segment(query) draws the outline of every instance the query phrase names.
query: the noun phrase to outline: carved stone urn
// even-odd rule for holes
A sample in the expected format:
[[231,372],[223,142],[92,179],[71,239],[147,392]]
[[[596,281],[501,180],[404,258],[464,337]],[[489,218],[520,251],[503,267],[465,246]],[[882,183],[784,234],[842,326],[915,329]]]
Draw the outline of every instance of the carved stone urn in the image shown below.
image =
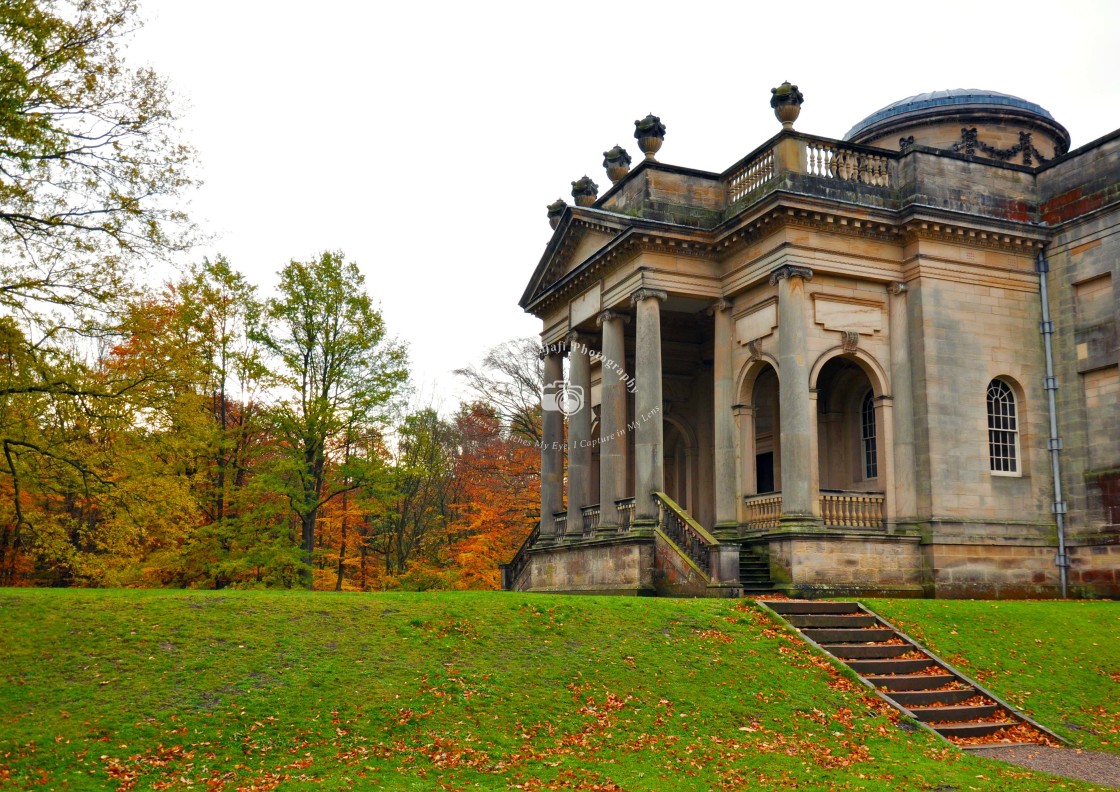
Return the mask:
[[568,205],[563,199],[559,198],[554,202],[547,206],[548,218],[551,228],[554,230],[559,226],[560,219]]
[[597,199],[598,186],[587,175],[572,183],[572,195],[575,200],[577,206],[584,207],[588,207],[593,205]]
[[660,121],[659,117],[649,114],[643,119],[635,121],[635,130],[634,135],[640,148],[648,160],[655,160],[654,154],[661,148],[666,132],[666,128]]
[[627,152],[618,145],[604,153],[604,160],[603,165],[612,184],[616,184],[628,174],[631,162],[631,158]]
[[774,111],[776,117],[782,124],[783,130],[792,130],[794,121],[799,117],[800,107],[804,100],[803,94],[799,91],[797,86],[786,81],[778,87],[773,89],[770,104]]

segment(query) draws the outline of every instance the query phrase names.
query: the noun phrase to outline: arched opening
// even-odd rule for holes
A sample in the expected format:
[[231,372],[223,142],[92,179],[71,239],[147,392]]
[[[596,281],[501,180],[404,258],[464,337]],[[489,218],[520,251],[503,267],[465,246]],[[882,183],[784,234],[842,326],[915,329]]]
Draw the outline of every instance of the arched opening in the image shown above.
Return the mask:
[[817,420],[819,479],[822,492],[881,492],[879,439],[882,435],[881,419],[872,383],[863,369],[849,358],[835,357],[823,364],[817,379]]
[[750,404],[753,408],[754,440],[754,482],[754,493],[761,494],[781,491],[781,458],[780,433],[779,383],[776,371],[768,363],[755,379],[751,394]]
[[687,511],[695,509],[698,504],[695,490],[697,479],[697,451],[692,433],[687,425],[666,417],[664,421],[664,455],[665,491],[675,502]]

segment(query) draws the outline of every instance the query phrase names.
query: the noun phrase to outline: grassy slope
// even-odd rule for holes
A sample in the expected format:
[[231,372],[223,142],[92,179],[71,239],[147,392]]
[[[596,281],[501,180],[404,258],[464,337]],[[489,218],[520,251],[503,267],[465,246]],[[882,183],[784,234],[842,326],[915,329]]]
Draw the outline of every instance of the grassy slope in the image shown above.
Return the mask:
[[602,790],[801,789],[1090,789],[961,754],[926,734],[899,728],[880,706],[746,603],[474,593],[358,595],[246,592],[2,590],[0,594],[0,787],[64,789],[405,789],[598,789]]
[[868,600],[866,604],[915,639],[921,640],[936,654],[1079,747],[1120,753],[1120,603],[1083,601],[1055,602],[896,600]]

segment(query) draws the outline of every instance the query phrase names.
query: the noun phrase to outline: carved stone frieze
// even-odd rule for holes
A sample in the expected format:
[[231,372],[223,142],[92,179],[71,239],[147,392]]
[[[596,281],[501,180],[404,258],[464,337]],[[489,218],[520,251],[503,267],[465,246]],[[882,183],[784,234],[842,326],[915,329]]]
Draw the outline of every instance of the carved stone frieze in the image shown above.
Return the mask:
[[979,139],[977,127],[961,128],[961,140],[953,144],[952,148],[954,152],[963,153],[969,156],[974,156],[977,150],[988,156],[1004,161],[1009,161],[1018,154],[1022,154],[1022,164],[1031,167],[1036,159],[1039,164],[1047,163],[1047,159],[1032,143],[1032,133],[1019,131],[1019,144],[1005,149],[996,148]]

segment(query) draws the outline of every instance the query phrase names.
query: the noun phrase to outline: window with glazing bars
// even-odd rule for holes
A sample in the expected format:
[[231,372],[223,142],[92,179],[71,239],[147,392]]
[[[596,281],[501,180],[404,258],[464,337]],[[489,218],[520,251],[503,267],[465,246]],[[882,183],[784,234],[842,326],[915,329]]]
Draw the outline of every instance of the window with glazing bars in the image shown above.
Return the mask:
[[864,470],[864,479],[872,479],[877,478],[876,426],[873,393],[869,390],[862,401],[861,410],[861,434]]
[[1013,474],[1018,472],[1019,443],[1016,405],[1014,393],[1006,383],[996,378],[989,384],[987,392],[987,407],[989,439],[990,470],[995,473]]

